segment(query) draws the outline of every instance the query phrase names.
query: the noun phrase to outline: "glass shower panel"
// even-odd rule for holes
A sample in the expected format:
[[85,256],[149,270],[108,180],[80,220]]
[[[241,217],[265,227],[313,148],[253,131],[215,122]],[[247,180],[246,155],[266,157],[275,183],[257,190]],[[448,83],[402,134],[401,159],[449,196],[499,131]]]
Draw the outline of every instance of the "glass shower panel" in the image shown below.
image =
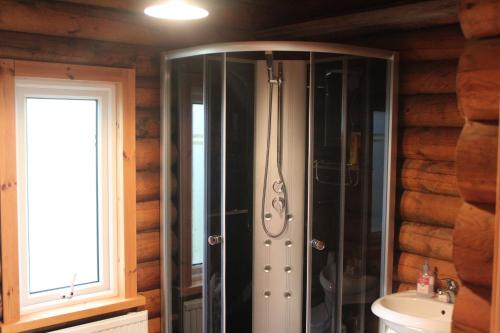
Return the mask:
[[387,64],[386,60],[352,58],[347,60],[346,133],[346,160],[344,233],[341,240],[343,244],[342,323],[349,332],[378,332],[379,327],[377,318],[371,313],[370,306],[380,295],[382,265],[381,258],[382,248],[384,204],[385,155],[388,112],[387,99]]
[[206,212],[205,235],[204,240],[209,242],[205,252],[203,295],[204,305],[204,333],[222,333],[224,297],[223,293],[224,281],[222,274],[222,258],[223,250],[222,237],[223,233],[222,224],[222,190],[224,154],[223,155],[222,134],[224,83],[224,55],[218,54],[205,56],[205,84],[204,91],[205,99],[206,125],[205,129],[206,137],[206,188],[205,192],[206,204]]
[[226,249],[225,266],[227,279],[225,284],[226,292],[226,332],[235,332],[248,333],[252,332],[252,292],[253,230],[253,192],[254,130],[255,62],[245,59],[245,53],[239,53],[237,58],[228,53],[226,65],[226,222],[225,245]]
[[342,227],[343,213],[342,207],[343,197],[343,161],[344,101],[345,62],[342,58],[331,55],[315,54],[313,70],[313,117],[310,126],[313,130],[312,143],[312,181],[309,185],[313,200],[310,205],[311,227],[311,244],[307,244],[310,249],[310,323],[310,332],[317,333],[336,332],[338,274],[338,257],[342,249],[339,240]]

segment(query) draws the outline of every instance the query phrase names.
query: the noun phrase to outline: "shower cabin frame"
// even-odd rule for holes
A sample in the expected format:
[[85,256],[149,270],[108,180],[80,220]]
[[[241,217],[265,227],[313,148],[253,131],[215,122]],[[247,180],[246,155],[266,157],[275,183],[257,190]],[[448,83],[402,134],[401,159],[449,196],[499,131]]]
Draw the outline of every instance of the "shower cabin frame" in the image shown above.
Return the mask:
[[[171,262],[170,201],[168,197],[171,187],[171,155],[170,138],[167,132],[171,125],[170,98],[171,60],[190,57],[215,54],[222,54],[223,68],[221,152],[222,156],[221,176],[221,211],[225,212],[226,181],[225,177],[226,111],[226,69],[227,53],[261,51],[284,51],[309,53],[310,66],[314,65],[314,53],[328,53],[346,56],[355,56],[387,60],[387,109],[389,113],[386,123],[388,131],[384,144],[387,153],[383,161],[387,167],[384,177],[384,207],[382,235],[382,275],[380,289],[382,296],[392,292],[395,205],[396,193],[397,132],[398,121],[397,112],[398,101],[399,57],[397,52],[332,43],[276,41],[250,41],[213,44],[176,50],[163,53],[161,59],[161,159],[162,163],[161,174],[161,276],[162,332],[172,333]],[[313,165],[314,143],[314,89],[310,88],[309,95],[307,137],[308,141],[307,182],[306,245],[311,243],[312,239],[313,185],[314,169]],[[311,268],[312,246],[306,246],[307,272],[305,296],[306,300],[306,323],[310,323]],[[222,268],[221,281],[222,285],[221,316],[221,332],[226,333],[225,322],[225,272],[226,247],[223,240],[221,247]],[[346,93],[343,93],[341,139],[344,147],[346,141]],[[225,214],[221,214],[221,235],[224,240],[226,233]],[[337,270],[338,290],[342,290],[342,270]],[[336,330],[340,332],[341,310],[337,312],[337,325]],[[309,82],[314,85],[314,70],[309,70]],[[346,152],[343,146],[342,157],[344,165]],[[342,234],[341,230],[339,247],[343,247]],[[306,324],[306,333],[310,333],[310,327]],[[336,298],[342,298],[342,293],[338,293]],[[379,331],[382,332],[383,326],[381,322]],[[345,178],[345,172],[342,172],[341,178]],[[343,194],[340,201],[344,200]]]

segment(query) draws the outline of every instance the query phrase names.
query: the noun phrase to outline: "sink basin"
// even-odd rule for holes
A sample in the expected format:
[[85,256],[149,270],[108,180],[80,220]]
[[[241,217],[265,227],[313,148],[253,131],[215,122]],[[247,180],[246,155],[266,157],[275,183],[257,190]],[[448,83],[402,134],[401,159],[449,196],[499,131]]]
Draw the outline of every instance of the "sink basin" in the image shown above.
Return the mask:
[[409,291],[388,295],[378,299],[373,303],[371,308],[373,313],[383,320],[386,325],[393,330],[399,333],[413,333],[417,332],[424,333],[447,333],[451,332],[451,327],[453,308],[453,304],[449,304],[438,301],[434,298],[425,298],[417,296],[415,291]]

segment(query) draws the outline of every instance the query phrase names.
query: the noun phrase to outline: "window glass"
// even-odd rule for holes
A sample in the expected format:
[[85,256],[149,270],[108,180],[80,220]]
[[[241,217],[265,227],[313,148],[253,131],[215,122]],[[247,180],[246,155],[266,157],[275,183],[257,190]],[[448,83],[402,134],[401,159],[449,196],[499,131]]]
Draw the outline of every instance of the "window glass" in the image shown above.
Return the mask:
[[204,194],[205,190],[205,121],[204,106],[201,104],[193,104],[192,107],[192,190],[192,264],[197,265],[202,264],[203,260],[204,235],[203,228],[204,224],[205,198]]
[[73,284],[80,285],[100,282],[100,260],[101,250],[99,242],[100,225],[98,147],[98,100],[37,98],[27,98],[25,107],[26,173],[27,194],[26,198],[28,243],[28,281],[30,294],[69,287]]

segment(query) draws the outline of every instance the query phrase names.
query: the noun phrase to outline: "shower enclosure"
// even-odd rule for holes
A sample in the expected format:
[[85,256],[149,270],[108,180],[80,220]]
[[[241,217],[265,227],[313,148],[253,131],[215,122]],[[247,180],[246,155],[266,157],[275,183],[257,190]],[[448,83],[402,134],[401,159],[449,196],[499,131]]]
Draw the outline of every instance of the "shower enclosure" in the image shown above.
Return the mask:
[[395,178],[397,55],[392,52],[333,44],[294,42],[244,42],[211,45],[166,53],[162,61],[164,73],[162,123],[163,144],[162,211],[162,283],[165,332],[210,333],[377,332],[381,327],[369,307],[375,299],[391,291]]

